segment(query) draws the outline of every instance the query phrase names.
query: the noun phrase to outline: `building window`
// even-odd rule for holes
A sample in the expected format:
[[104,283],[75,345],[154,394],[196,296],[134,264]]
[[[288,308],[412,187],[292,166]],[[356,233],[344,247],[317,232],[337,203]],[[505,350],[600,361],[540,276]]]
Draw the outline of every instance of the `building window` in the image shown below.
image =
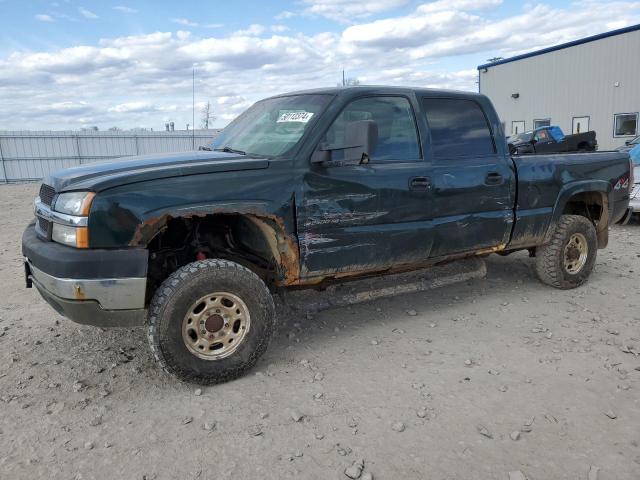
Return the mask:
[[634,113],[614,114],[614,137],[625,136],[636,136],[638,131],[638,112]]
[[535,129],[543,127],[547,127],[551,125],[551,119],[547,118],[548,119],[534,119],[533,122],[534,129]]
[[590,116],[584,116],[580,117],[572,117],[572,134],[576,134],[583,133],[589,131],[590,125]]
[[517,135],[524,132],[525,130],[525,121],[512,121],[512,125],[511,132],[512,135]]

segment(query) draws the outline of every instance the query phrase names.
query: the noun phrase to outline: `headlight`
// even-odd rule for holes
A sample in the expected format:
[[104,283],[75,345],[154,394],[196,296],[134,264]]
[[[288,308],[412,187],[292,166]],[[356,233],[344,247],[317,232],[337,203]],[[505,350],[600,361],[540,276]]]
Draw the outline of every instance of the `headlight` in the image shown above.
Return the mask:
[[[84,217],[88,216],[95,193],[91,192],[71,192],[59,194],[53,207],[54,212],[62,213],[76,217]],[[52,230],[52,241],[77,248],[88,248],[88,228],[84,226],[75,227],[75,226],[59,223],[54,219]]]
[[52,227],[52,241],[77,248],[88,248],[88,231],[87,227],[75,227],[54,223]]
[[77,216],[81,215],[85,216],[89,214],[91,203],[95,195],[93,192],[71,192],[67,193],[63,193],[58,196],[53,209],[58,212]]

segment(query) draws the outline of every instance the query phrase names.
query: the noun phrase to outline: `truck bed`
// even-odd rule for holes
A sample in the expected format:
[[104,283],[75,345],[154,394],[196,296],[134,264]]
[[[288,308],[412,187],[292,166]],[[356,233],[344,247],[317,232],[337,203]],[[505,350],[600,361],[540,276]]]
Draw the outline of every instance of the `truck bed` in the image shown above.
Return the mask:
[[624,214],[629,196],[629,188],[622,188],[630,176],[629,154],[616,151],[602,151],[604,152],[521,155],[511,157],[517,171],[517,187],[515,209],[515,220],[509,248],[533,246],[549,231],[548,227],[562,215],[565,206],[572,197],[582,192],[593,191],[601,192],[606,198],[608,207],[608,224],[617,222]]

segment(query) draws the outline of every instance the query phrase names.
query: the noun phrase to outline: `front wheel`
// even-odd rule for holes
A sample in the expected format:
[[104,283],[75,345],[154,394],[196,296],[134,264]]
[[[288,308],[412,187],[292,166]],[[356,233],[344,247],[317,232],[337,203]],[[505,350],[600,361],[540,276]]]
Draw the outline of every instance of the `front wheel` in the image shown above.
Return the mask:
[[275,309],[272,296],[263,281],[254,273],[237,263],[218,259],[209,259],[191,263],[179,269],[164,281],[155,294],[149,307],[148,338],[153,355],[163,369],[182,380],[203,384],[221,383],[237,377],[253,366],[266,349],[275,331]]
[[536,251],[535,270],[540,280],[544,283],[560,289],[569,289],[578,287],[586,281],[593,269],[596,260],[597,244],[597,237],[595,228],[592,222],[583,216],[575,215],[561,215],[551,240],[548,244],[538,247]]

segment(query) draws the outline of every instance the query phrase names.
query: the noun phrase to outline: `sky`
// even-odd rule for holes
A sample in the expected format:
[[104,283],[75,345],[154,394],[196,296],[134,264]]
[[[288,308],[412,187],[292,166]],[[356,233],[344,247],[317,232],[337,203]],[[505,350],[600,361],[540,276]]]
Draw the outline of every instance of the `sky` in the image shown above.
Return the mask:
[[111,127],[164,129],[165,122],[173,121],[179,130],[192,123],[192,72],[195,68],[196,126],[201,128],[201,107],[210,101],[215,117],[210,127],[222,127],[257,100],[288,91],[338,85],[344,68],[347,78],[357,78],[361,84],[402,85],[477,91],[477,66],[494,57],[506,57],[640,23],[640,1],[544,0],[527,3],[509,0],[280,0],[266,1],[225,0],[0,0],[0,130],[74,130],[96,126],[103,130]]

